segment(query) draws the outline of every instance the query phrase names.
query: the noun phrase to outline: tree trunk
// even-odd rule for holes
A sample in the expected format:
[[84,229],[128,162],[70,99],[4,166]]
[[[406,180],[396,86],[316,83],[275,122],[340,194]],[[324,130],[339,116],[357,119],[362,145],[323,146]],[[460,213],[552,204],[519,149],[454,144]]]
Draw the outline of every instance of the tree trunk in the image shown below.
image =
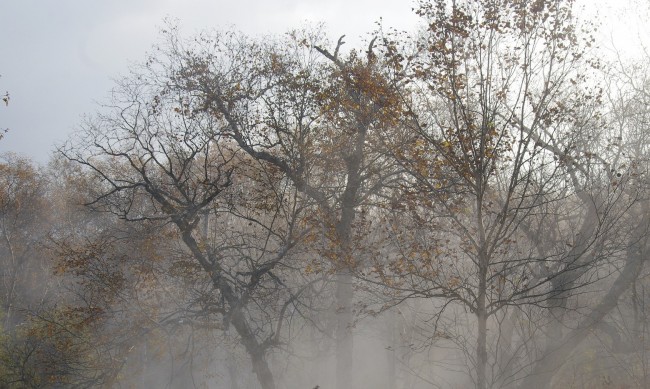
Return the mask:
[[[631,237],[627,252],[625,265],[607,294],[583,321],[573,330],[563,336],[563,324],[561,319],[565,310],[568,297],[568,291],[572,289],[581,274],[581,266],[573,266],[577,269],[564,272],[553,281],[553,287],[557,292],[553,297],[550,313],[552,321],[546,335],[547,341],[544,351],[541,357],[535,364],[531,373],[524,379],[520,389],[532,387],[543,389],[550,386],[553,377],[573,351],[611,310],[616,307],[619,298],[631,285],[637,277],[643,266],[642,256],[647,248],[647,230],[649,221],[648,205],[644,204],[642,210],[643,218],[636,227]],[[597,223],[597,213],[594,206],[590,204],[589,213],[582,225],[579,235],[585,237],[593,236]],[[587,260],[578,258],[581,255],[585,256],[586,248],[578,247],[587,245],[586,241],[574,246],[569,257],[570,263]],[[582,200],[587,203],[589,197]]]
[[521,310],[515,310],[512,312],[506,312],[503,319],[498,328],[499,334],[499,339],[497,355],[495,356],[498,362],[498,378],[494,385],[499,388],[506,388],[512,386],[512,380],[515,371],[520,365],[518,361],[521,356],[512,348],[513,339],[513,335],[515,331],[515,323],[520,320],[521,314]]
[[257,355],[252,357],[253,369],[260,384],[263,389],[276,389],[273,376],[266,360],[265,356],[263,354]]
[[253,370],[262,388],[263,389],[275,389],[275,384],[273,375],[269,367],[263,347],[259,344],[244,315],[240,307],[232,308],[230,320],[241,339],[244,346],[251,359]]
[[388,313],[388,321],[389,319],[388,327],[389,343],[390,347],[387,350],[387,372],[386,389],[397,389],[397,370],[396,351],[398,347],[397,324],[397,313],[395,312],[396,308],[392,308]]
[[195,258],[211,278],[215,288],[218,289],[230,307],[230,311],[228,312],[229,322],[233,325],[239,336],[251,360],[254,372],[262,388],[263,389],[275,389],[274,379],[265,356],[265,350],[258,341],[243,312],[240,299],[237,297],[230,284],[221,277],[218,264],[211,264],[200,249],[198,244],[192,235],[192,225],[183,220],[174,220],[181,231],[183,240],[192,253]]
[[360,169],[363,153],[363,144],[365,137],[365,130],[360,130],[355,141],[356,146],[354,156],[347,160],[348,181],[341,197],[341,216],[336,226],[337,237],[339,242],[339,266],[336,295],[337,315],[336,342],[337,389],[353,389],[353,342],[352,327],[354,318],[352,307],[354,293],[353,286],[353,271],[356,264],[352,254],[351,242],[353,231],[353,222],[356,216],[357,194],[361,184]]
[[485,389],[487,386],[487,376],[486,371],[488,355],[487,352],[487,316],[486,302],[487,280],[487,256],[482,253],[479,257],[479,287],[477,299],[477,310],[476,314],[478,322],[477,347],[477,378],[476,385],[477,389]]
[[349,389],[353,388],[352,383],[353,345],[352,327],[354,318],[351,307],[353,298],[353,291],[352,274],[347,270],[342,270],[337,275],[337,286],[336,293],[337,315],[336,340],[336,384],[338,389]]
[[483,313],[479,311],[477,316],[478,320],[478,328],[477,351],[477,389],[485,389],[487,386],[487,377],[486,373],[487,359],[487,314],[483,309]]
[[228,358],[226,362],[227,366],[227,369],[230,382],[230,389],[240,389],[239,386],[238,379],[239,375],[236,367],[235,362],[232,358]]
[[549,387],[554,376],[570,356],[573,351],[591,332],[608,313],[617,306],[619,298],[631,285],[641,272],[644,262],[643,256],[647,245],[643,243],[629,248],[626,262],[624,267],[608,292],[600,302],[578,326],[556,342],[557,348],[550,350],[546,350],[541,359],[537,362],[529,375],[524,379],[519,387],[523,389],[532,388],[544,389]]

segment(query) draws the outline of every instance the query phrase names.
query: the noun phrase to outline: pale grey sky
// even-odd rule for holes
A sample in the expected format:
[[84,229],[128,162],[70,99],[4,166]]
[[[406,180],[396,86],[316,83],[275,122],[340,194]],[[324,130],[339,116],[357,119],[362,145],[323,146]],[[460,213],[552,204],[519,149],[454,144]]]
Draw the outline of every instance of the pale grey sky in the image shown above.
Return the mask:
[[[113,84],[112,79],[127,73],[128,63],[141,61],[158,37],[158,30],[167,16],[180,20],[181,31],[188,35],[206,28],[236,28],[248,34],[282,33],[310,22],[324,22],[332,38],[347,34],[349,42],[375,28],[375,22],[382,18],[385,26],[408,30],[415,30],[417,18],[411,10],[414,3],[410,0],[195,0],[14,0],[0,2],[0,95],[10,91],[11,99],[9,107],[0,106],[0,128],[8,127],[10,131],[0,142],[0,152],[12,151],[28,156],[39,162],[46,162],[55,145],[63,141],[80,122],[82,116],[98,109],[97,102],[105,101]],[[604,13],[613,15],[611,4]],[[586,2],[591,10],[594,2]],[[598,0],[612,3],[617,0]],[[631,36],[632,32],[622,32]]]
[[385,25],[406,28],[416,25],[417,19],[411,11],[411,0],[394,1],[386,0],[332,0],[328,1],[308,0],[104,0],[16,0],[0,2],[0,95],[9,90],[11,98],[9,107],[0,106],[0,128],[10,128],[9,132],[0,142],[0,152],[12,151],[28,156],[39,162],[46,162],[56,143],[63,141],[80,122],[83,115],[97,110],[97,102],[105,101],[113,84],[112,79],[127,73],[128,63],[141,61],[158,37],[158,31],[165,17],[178,18],[182,32],[189,35],[207,28],[236,28],[248,34],[282,33],[310,22],[325,22],[333,37],[346,34],[352,39],[373,30],[376,22],[381,16]]

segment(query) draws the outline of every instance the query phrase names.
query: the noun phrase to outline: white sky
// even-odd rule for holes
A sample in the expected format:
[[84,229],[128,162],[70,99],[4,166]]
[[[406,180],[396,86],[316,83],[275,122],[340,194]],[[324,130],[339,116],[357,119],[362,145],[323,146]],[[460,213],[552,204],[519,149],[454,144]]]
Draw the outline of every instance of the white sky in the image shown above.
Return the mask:
[[[12,98],[8,107],[0,106],[0,127],[11,129],[0,142],[0,152],[12,151],[30,157],[39,162],[46,162],[56,143],[61,143],[78,124],[84,114],[98,110],[97,102],[104,101],[113,84],[111,79],[126,73],[128,63],[141,61],[158,36],[158,29],[167,15],[179,19],[182,32],[188,35],[206,28],[235,28],[250,34],[281,33],[309,22],[324,22],[332,38],[347,33],[349,43],[375,28],[375,22],[382,18],[384,26],[413,31],[418,19],[412,12],[413,2],[409,0],[195,0],[7,0],[0,3],[0,95],[8,90]],[[637,36],[638,10],[628,7],[626,12],[618,7],[616,0],[598,0],[600,12],[607,20],[603,34],[608,37],[613,25],[617,26],[614,38],[618,46],[637,40]],[[594,2],[584,1],[589,12],[595,10]]]

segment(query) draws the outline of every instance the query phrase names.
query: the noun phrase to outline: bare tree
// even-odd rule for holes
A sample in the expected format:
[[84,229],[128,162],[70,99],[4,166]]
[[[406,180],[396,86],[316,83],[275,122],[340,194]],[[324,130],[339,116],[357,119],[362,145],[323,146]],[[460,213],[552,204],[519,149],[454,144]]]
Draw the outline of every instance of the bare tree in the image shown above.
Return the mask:
[[233,148],[227,121],[196,109],[197,99],[191,94],[174,87],[177,75],[171,68],[179,58],[158,56],[120,82],[113,95],[112,104],[88,122],[73,140],[60,149],[65,157],[82,165],[95,181],[93,197],[88,204],[93,209],[112,213],[125,220],[144,223],[164,223],[171,223],[175,228],[184,251],[192,260],[179,259],[177,269],[200,273],[190,275],[196,294],[185,315],[195,312],[203,321],[220,323],[215,329],[233,327],[249,357],[260,385],[264,388],[275,388],[275,381],[267,357],[270,350],[280,343],[285,320],[299,292],[289,289],[281,273],[292,269],[284,265],[292,248],[298,240],[296,220],[301,210],[300,203],[281,173],[264,168]]
[[614,273],[612,268],[600,266],[621,257],[636,234],[623,218],[638,199],[635,190],[627,192],[624,180],[612,179],[610,155],[601,154],[602,134],[591,132],[602,124],[598,109],[602,92],[586,83],[587,75],[599,65],[586,52],[594,39],[578,30],[572,16],[572,2],[463,1],[457,2],[434,1],[422,3],[418,11],[428,26],[412,52],[394,51],[413,81],[404,93],[418,139],[395,155],[411,175],[413,184],[403,198],[409,201],[394,213],[393,252],[391,261],[378,260],[375,274],[384,285],[401,292],[402,297],[428,297],[440,302],[440,324],[444,323],[443,312],[465,318],[464,311],[452,309],[459,305],[473,314],[474,320],[464,320],[475,332],[473,351],[455,321],[444,331],[431,330],[432,334],[455,341],[466,355],[476,388],[501,387],[515,382],[526,365],[508,366],[520,357],[508,355],[502,345],[513,341],[498,329],[514,311],[540,307],[550,312],[548,341],[562,339],[557,332],[569,307],[568,300],[589,285]]
[[264,45],[226,34],[207,37],[188,55],[179,47],[175,53],[186,61],[177,79],[181,87],[199,96],[205,111],[225,121],[228,135],[251,157],[281,171],[301,194],[314,204],[312,241],[323,242],[321,254],[329,263],[320,262],[316,267],[331,268],[336,275],[336,328],[337,388],[347,388],[353,385],[353,341],[351,330],[354,323],[353,306],[353,273],[361,261],[359,246],[354,244],[364,232],[358,228],[363,208],[371,207],[386,187],[394,186],[397,179],[395,164],[387,158],[383,134],[392,130],[401,118],[401,107],[396,91],[397,80],[388,62],[383,61],[375,51],[373,40],[364,54],[353,50],[342,55],[343,37],[339,39],[333,51],[327,50],[318,34],[296,32],[288,40]]
[[632,295],[636,294],[638,285],[643,274],[648,229],[647,208],[647,116],[646,107],[647,95],[642,86],[645,79],[642,68],[635,65],[625,66],[619,64],[607,69],[603,82],[606,86],[607,107],[606,124],[599,140],[601,146],[592,148],[592,158],[605,169],[606,181],[619,190],[630,207],[622,217],[625,235],[614,234],[623,244],[624,249],[618,256],[611,255],[609,265],[615,267],[614,273],[616,277],[606,290],[606,294],[592,296],[594,302],[592,306],[583,310],[577,323],[571,326],[554,321],[552,330],[548,332],[548,339],[538,362],[534,366],[532,373],[520,386],[535,385],[542,387],[550,386],[561,365],[559,361],[566,360],[593,332],[611,340],[611,350],[616,353],[634,349],[623,344],[623,333],[616,323],[626,322],[624,305],[619,302],[631,290]]

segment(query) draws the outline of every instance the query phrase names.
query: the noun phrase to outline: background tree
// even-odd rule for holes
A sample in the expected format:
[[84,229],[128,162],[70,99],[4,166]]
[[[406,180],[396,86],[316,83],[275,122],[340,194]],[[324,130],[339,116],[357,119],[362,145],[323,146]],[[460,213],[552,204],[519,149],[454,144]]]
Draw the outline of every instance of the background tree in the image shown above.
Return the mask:
[[20,321],[17,309],[24,308],[34,301],[23,300],[26,296],[19,293],[25,288],[34,288],[34,297],[39,300],[45,291],[39,290],[38,285],[46,285],[43,279],[38,279],[46,274],[40,270],[43,265],[39,245],[46,233],[49,221],[45,209],[45,204],[47,193],[47,183],[35,166],[28,161],[12,155],[6,155],[0,166],[0,177],[2,188],[0,195],[0,231],[2,235],[2,242],[1,246],[3,262],[2,271],[2,284],[3,324],[5,328],[12,327]]
[[[607,181],[616,186],[629,198],[636,198],[635,203],[623,217],[630,233],[625,239],[627,246],[623,255],[618,257],[612,256],[613,264],[620,270],[614,271],[617,276],[603,296],[591,296],[594,300],[593,306],[583,312],[578,325],[572,325],[566,334],[555,332],[556,340],[548,343],[542,358],[528,381],[524,381],[521,386],[533,384],[542,387],[550,386],[555,373],[560,372],[560,366],[555,359],[568,359],[580,346],[581,342],[587,343],[585,347],[593,347],[594,342],[607,344],[607,351],[598,350],[602,358],[598,363],[606,364],[607,355],[621,363],[630,353],[643,352],[630,345],[626,345],[625,339],[629,332],[639,330],[638,324],[629,326],[639,314],[639,307],[630,309],[630,296],[637,303],[644,298],[637,296],[644,274],[644,254],[647,244],[648,221],[647,216],[647,124],[645,108],[646,94],[639,86],[645,78],[643,68],[633,64],[623,66],[619,63],[605,69],[603,83],[606,87],[606,119],[599,149],[594,149],[593,158],[603,165],[607,174]],[[637,373],[630,374],[638,365],[643,366],[645,358],[637,354],[636,366],[621,373],[617,367],[607,372],[620,381],[634,377]],[[630,385],[644,386],[643,378],[629,381]],[[638,347],[642,343],[634,342]]]

